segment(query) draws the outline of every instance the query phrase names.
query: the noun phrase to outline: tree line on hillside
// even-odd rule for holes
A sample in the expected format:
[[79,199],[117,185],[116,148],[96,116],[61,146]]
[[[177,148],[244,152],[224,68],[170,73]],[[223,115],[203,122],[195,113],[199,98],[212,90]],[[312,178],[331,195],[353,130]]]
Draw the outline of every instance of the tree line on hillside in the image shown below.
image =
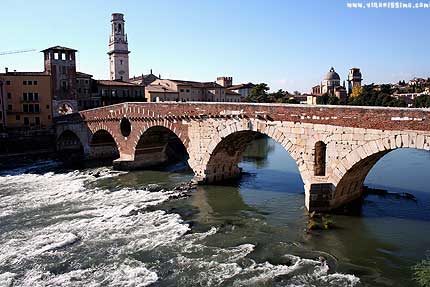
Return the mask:
[[[317,98],[317,104],[330,105],[335,105],[342,104],[360,106],[375,106],[398,107],[407,107],[407,104],[404,99],[394,97],[391,95],[399,91],[386,84],[377,86],[373,84],[369,85],[366,85],[360,88],[354,88],[346,103],[341,103],[338,97],[325,94]],[[276,92],[269,93],[270,88],[265,83],[261,83],[254,86],[246,100],[247,102],[264,103],[287,103],[296,104],[300,102],[293,97],[301,94],[297,91],[291,94],[281,89]],[[413,107],[420,107],[418,108],[430,107],[430,95],[421,95],[415,99]]]
[[[250,93],[246,99],[247,102],[262,103],[283,103],[298,104],[299,102],[298,100],[294,99],[292,95],[287,92],[280,89],[277,92],[269,93],[270,88],[268,87],[266,83],[259,83],[251,89]],[[295,94],[299,94],[299,92],[294,92]]]

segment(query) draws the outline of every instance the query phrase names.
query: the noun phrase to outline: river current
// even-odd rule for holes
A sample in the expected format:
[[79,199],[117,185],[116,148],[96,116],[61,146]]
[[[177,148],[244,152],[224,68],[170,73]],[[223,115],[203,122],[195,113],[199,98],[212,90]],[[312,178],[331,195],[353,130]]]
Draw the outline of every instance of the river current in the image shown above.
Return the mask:
[[[308,232],[306,228],[308,219],[304,204],[303,184],[294,162],[283,148],[269,139],[263,138],[255,141],[249,147],[241,164],[244,174],[240,180],[216,186],[200,186],[190,193],[173,188],[191,179],[193,174],[176,166],[174,171],[147,171],[117,172],[108,167],[87,168],[78,170],[63,170],[57,162],[40,162],[21,168],[0,172],[0,286],[414,286],[411,267],[426,256],[430,249],[430,195],[429,184],[430,156],[428,152],[409,150],[393,151],[380,160],[367,177],[366,184],[372,187],[385,189],[392,194],[366,196],[358,215],[332,215],[334,226],[329,230]],[[416,197],[412,200],[396,195],[406,191]]]

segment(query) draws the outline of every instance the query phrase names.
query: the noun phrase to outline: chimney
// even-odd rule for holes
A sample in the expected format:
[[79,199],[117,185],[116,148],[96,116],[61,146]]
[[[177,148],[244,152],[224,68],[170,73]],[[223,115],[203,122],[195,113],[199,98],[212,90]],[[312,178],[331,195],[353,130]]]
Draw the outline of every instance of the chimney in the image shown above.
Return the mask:
[[158,78],[161,79],[161,74],[159,74]]
[[5,67],[5,73],[8,73],[8,69],[9,68]]
[[152,74],[152,69],[150,69],[150,74]]

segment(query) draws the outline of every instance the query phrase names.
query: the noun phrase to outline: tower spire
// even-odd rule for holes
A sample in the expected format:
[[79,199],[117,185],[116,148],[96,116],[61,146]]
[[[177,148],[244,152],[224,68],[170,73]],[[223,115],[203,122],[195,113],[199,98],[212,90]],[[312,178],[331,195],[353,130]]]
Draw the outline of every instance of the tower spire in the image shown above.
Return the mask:
[[125,24],[124,15],[120,13],[113,13],[111,20],[111,34],[109,42],[109,51],[108,51],[110,66],[110,79],[114,80],[129,81],[129,55],[127,36],[125,32]]

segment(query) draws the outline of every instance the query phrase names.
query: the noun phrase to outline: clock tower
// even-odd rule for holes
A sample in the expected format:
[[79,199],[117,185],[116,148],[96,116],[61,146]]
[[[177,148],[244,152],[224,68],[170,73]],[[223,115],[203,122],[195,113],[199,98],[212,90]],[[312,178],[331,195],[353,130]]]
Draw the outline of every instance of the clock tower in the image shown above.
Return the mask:
[[114,80],[129,81],[129,55],[128,47],[127,34],[125,34],[125,26],[124,15],[120,13],[112,13],[111,26],[112,29],[109,41],[109,51],[108,51],[110,66],[110,79]]

